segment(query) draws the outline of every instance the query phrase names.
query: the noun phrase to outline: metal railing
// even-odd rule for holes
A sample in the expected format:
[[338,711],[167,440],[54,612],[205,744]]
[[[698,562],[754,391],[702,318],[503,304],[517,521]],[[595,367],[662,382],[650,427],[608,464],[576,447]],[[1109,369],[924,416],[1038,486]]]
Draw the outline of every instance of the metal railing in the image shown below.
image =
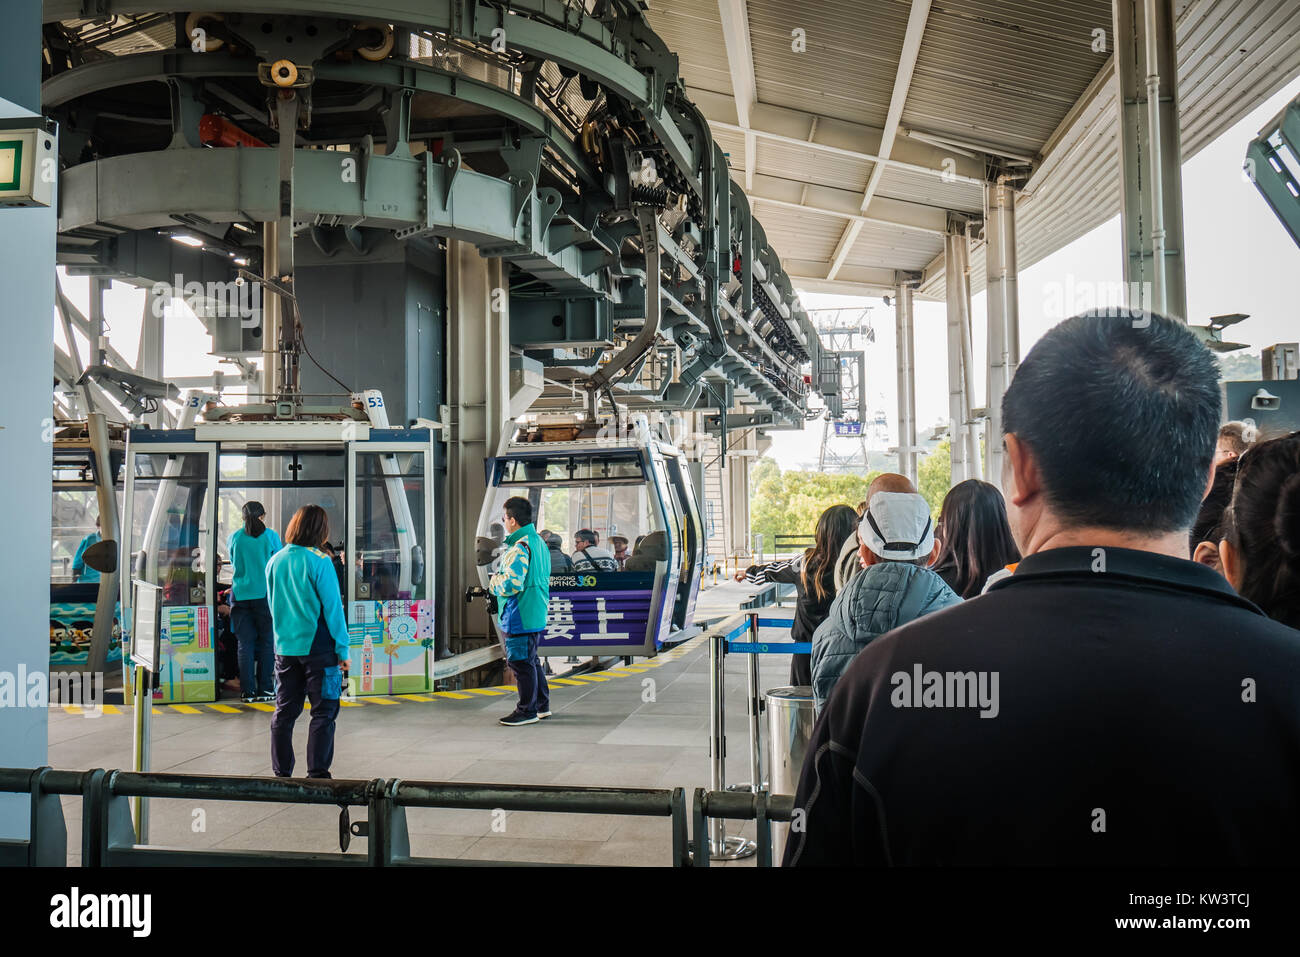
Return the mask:
[[[757,655],[808,651],[806,644],[758,641],[759,628],[789,625],[786,619],[762,617],[753,609],[779,603],[781,586],[767,586],[738,612],[705,630],[710,643],[710,727],[711,787],[695,789],[688,819],[684,788],[656,789],[539,786],[407,781],[400,779],[291,779],[110,770],[0,769],[0,793],[31,794],[30,837],[25,841],[0,841],[0,865],[66,866],[68,838],[61,796],[80,796],[82,803],[81,866],[294,866],[308,864],[348,866],[525,866],[525,862],[495,862],[411,856],[406,808],[446,808],[669,817],[672,821],[670,865],[705,867],[712,861],[757,855],[758,866],[772,866],[771,822],[791,822],[794,796],[769,794],[762,786],[761,773]],[[133,797],[340,806],[340,853],[179,848],[138,843],[130,802]],[[725,655],[729,652],[749,653],[748,704],[751,781],[740,791],[728,790],[725,781]],[[725,820],[755,820],[756,842],[726,836]],[[367,838],[366,856],[346,854],[351,835]],[[350,808],[367,808],[367,820],[350,822]]]
[[[684,790],[475,784],[393,780],[289,779],[107,770],[71,771],[46,768],[33,769],[0,768],[0,793],[28,793],[31,797],[29,839],[0,841],[0,866],[67,866],[68,835],[61,796],[79,796],[82,801],[81,863],[82,867],[139,866],[528,866],[523,862],[428,858],[411,856],[406,808],[447,808],[666,817],[671,819],[670,865],[677,867],[709,865],[711,854],[695,854],[693,848],[709,845],[709,821],[721,818],[758,821],[759,866],[771,866],[770,822],[791,820],[793,799],[788,796],[695,790],[692,811],[688,818]],[[129,799],[149,798],[340,806],[340,852],[203,849],[137,844]],[[367,837],[366,854],[346,854],[352,836]],[[350,808],[366,808],[369,817],[354,822],[348,817]],[[694,841],[688,834],[694,822]]]

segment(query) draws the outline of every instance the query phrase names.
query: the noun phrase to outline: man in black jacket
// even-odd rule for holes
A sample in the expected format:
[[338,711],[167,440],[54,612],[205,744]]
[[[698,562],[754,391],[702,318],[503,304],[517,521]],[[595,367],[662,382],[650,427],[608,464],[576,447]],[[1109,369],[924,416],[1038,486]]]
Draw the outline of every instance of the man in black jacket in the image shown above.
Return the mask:
[[1186,560],[1187,534],[1211,475],[1220,404],[1217,363],[1182,323],[1149,314],[1091,314],[1055,326],[1028,354],[1003,400],[1004,476],[1009,520],[1024,559],[984,595],[880,636],[855,659],[839,682],[813,732],[796,797],[796,815],[784,862],[788,865],[968,864],[1154,865],[1295,864],[1300,845],[1300,634],[1267,618],[1212,570]]

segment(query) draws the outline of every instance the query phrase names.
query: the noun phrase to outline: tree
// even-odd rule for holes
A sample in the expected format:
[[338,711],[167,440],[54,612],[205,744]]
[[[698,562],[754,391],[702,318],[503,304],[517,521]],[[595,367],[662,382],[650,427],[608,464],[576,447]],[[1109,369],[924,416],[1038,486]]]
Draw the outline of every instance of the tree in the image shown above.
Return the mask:
[[773,460],[762,459],[751,469],[751,532],[763,535],[764,551],[773,554],[776,535],[794,535],[810,538],[814,535],[817,522],[823,512],[832,505],[843,504],[855,508],[864,497],[868,485],[880,473],[876,471],[863,476],[859,475],[796,471],[783,472]]
[[944,439],[932,452],[918,463],[918,490],[928,503],[933,517],[937,521],[943,501],[951,486],[951,455],[950,440]]

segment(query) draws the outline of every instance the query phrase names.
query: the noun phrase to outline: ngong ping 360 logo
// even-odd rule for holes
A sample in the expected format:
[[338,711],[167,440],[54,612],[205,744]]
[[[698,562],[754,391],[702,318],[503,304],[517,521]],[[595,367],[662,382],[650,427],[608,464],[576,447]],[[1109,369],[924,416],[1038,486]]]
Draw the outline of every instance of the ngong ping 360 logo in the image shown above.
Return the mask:
[[260,320],[263,296],[261,283],[241,280],[200,282],[193,280],[185,282],[181,274],[175,274],[173,283],[157,282],[150,289],[150,308],[154,318],[162,318],[168,305],[175,299],[181,299],[198,315],[208,318],[239,318],[243,327],[256,326]]

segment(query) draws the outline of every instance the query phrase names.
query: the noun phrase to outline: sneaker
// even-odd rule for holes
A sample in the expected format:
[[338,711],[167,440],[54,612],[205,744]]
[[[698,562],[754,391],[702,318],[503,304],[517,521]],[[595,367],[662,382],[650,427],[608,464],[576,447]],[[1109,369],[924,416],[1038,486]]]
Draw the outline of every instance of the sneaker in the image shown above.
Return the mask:
[[538,710],[537,715],[538,719],[546,719],[552,717],[552,712],[548,710],[544,711]]
[[275,691],[269,691],[267,692],[263,692],[256,696],[256,700],[266,702],[274,702],[276,698]]
[[506,726],[518,726],[537,723],[540,718],[536,715],[529,716],[516,710],[509,715],[499,720],[500,724]]
[[242,693],[240,697],[242,703],[247,704],[256,702],[260,700],[256,695],[249,693]]

